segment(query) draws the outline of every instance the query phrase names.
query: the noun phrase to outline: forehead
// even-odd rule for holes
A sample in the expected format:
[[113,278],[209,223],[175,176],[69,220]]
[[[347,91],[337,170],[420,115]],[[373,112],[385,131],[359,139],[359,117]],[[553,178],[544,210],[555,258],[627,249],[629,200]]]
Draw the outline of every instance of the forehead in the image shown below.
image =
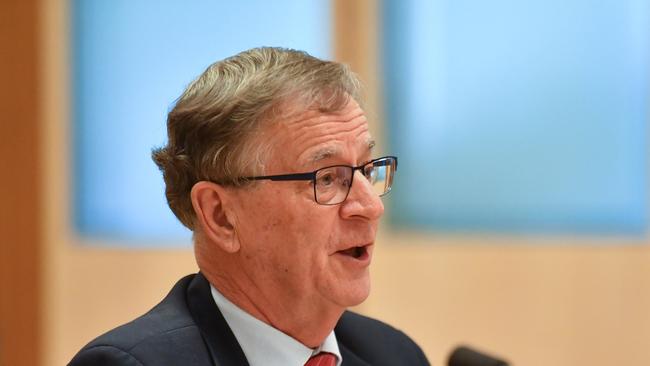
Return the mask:
[[280,121],[271,128],[271,141],[276,153],[274,159],[295,166],[305,167],[322,165],[322,162],[330,161],[338,163],[355,164],[361,159],[367,159],[374,143],[369,131],[367,119],[363,109],[352,98],[340,111],[326,112],[311,110],[300,112]]

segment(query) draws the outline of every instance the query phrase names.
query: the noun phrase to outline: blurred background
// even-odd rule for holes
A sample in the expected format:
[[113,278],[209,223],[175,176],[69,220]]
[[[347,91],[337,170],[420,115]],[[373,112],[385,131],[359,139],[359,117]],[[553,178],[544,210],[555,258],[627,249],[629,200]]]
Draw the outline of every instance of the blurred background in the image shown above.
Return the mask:
[[92,338],[147,311],[163,297],[179,277],[196,271],[189,233],[174,219],[165,202],[163,180],[149,156],[151,149],[165,143],[165,115],[185,86],[212,62],[252,47],[268,45],[303,49],[316,56],[348,63],[360,76],[366,87],[365,103],[380,152],[398,155],[400,164],[378,240],[372,269],[373,289],[370,298],[356,309],[404,330],[418,342],[434,365],[444,365],[450,350],[461,343],[503,357],[516,366],[650,364],[650,249],[648,245],[648,131],[650,95],[650,4],[647,0],[563,1],[372,0],[187,1],[119,0],[7,0],[0,3],[0,110],[0,203],[0,365],[62,365]]

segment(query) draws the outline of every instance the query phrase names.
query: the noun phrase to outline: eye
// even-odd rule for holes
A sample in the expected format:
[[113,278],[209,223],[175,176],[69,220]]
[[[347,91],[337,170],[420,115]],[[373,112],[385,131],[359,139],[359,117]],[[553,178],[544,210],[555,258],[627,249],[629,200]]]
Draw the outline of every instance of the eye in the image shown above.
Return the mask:
[[332,171],[322,171],[317,177],[316,181],[316,185],[322,187],[328,187],[335,183],[336,178],[336,174]]

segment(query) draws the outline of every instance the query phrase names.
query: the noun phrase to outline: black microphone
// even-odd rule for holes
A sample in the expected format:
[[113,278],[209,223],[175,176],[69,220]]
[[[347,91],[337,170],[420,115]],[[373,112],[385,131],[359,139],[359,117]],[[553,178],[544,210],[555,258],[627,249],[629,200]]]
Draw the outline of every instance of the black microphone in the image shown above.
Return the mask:
[[460,346],[452,352],[448,360],[448,366],[509,366],[507,362],[481,353],[464,346]]

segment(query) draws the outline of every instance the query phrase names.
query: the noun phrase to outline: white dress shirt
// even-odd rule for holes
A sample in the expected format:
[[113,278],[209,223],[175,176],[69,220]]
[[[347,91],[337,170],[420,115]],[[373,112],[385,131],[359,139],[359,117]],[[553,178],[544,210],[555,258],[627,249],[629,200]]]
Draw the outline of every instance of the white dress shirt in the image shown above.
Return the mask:
[[337,366],[341,365],[342,359],[333,330],[318,348],[314,349],[309,348],[290,336],[247,313],[224,297],[215,287],[211,285],[211,292],[215,302],[221,311],[226,321],[231,329],[251,366],[304,366],[310,357],[321,352],[328,352],[337,356]]

